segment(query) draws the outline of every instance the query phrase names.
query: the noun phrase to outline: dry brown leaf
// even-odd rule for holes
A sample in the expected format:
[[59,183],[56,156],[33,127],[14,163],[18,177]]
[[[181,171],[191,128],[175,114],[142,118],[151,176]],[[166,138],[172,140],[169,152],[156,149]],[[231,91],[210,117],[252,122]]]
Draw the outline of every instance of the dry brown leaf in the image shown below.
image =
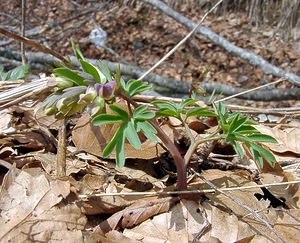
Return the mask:
[[[127,198],[122,196],[114,196],[92,197],[93,196],[89,197],[85,200],[78,203],[80,206],[83,213],[87,215],[109,214],[112,214],[117,212],[132,204],[136,199],[131,197]],[[119,187],[116,182],[112,181],[106,185],[102,185],[105,187],[103,192],[108,193],[114,193],[122,191],[123,188]],[[84,189],[81,185],[81,190],[86,190],[88,189]]]
[[300,128],[288,128],[284,130],[280,130],[275,127],[276,128],[272,128],[262,125],[258,125],[256,126],[255,126],[260,132],[271,136],[275,138],[278,142],[277,144],[275,143],[264,143],[264,145],[268,147],[271,150],[275,152],[284,154],[285,153],[289,152],[294,153],[294,154],[299,156],[300,154],[300,145],[299,141],[300,133]]
[[[48,174],[54,174],[52,173],[56,171],[56,155],[55,155],[51,153],[33,153],[34,158],[37,160],[41,162],[43,168],[47,173]],[[87,169],[88,165],[88,163],[84,161],[77,159],[71,159],[67,158],[66,161],[66,174],[67,176],[73,174],[75,174],[81,171],[85,171]]]
[[50,241],[54,235],[66,238],[74,236],[78,237],[81,232],[76,232],[83,229],[86,222],[85,218],[81,213],[80,209],[74,204],[56,206],[70,194],[70,182],[57,180],[49,183],[46,177],[42,174],[34,177],[27,173],[13,168],[6,176],[5,182],[0,197],[1,216],[0,221],[1,225],[0,234],[0,242],[19,242],[30,239],[33,241],[39,240]]
[[118,228],[122,229],[127,228],[131,228],[145,221],[149,218],[153,216],[161,213],[166,212],[178,201],[178,198],[159,198],[154,197],[138,200],[130,206],[125,209],[114,214],[109,218],[101,223],[94,230],[95,234],[99,234],[104,235],[109,231],[114,230]]
[[[299,184],[293,184],[289,185],[280,185],[272,187],[267,188],[273,195],[282,200],[284,200],[285,204],[291,209],[298,208],[300,207],[300,195]],[[283,175],[266,174],[264,173],[260,175],[260,179],[263,184],[279,183],[284,182],[292,181],[296,180],[295,176],[292,174],[288,172],[283,172]]]

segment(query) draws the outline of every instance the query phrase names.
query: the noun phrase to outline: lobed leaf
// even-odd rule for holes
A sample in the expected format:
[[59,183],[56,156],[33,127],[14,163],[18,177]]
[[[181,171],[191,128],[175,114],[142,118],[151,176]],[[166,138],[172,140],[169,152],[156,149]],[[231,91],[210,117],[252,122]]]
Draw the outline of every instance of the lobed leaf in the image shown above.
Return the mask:
[[121,117],[122,117],[123,121],[129,120],[128,119],[128,113],[126,111],[119,107],[115,105],[111,104],[110,106],[109,104],[109,108],[116,113]]
[[92,123],[93,125],[98,126],[109,124],[120,123],[118,122],[123,122],[124,120],[121,116],[112,114],[101,114],[93,118]]
[[140,149],[141,147],[141,143],[136,130],[134,126],[133,121],[131,120],[125,125],[127,125],[125,129],[125,135],[129,143],[136,149]]
[[145,136],[151,141],[155,143],[156,141],[157,143],[157,139],[155,135],[157,132],[155,128],[147,121],[138,121],[137,123],[136,121],[136,126],[137,132],[138,132],[142,131]]

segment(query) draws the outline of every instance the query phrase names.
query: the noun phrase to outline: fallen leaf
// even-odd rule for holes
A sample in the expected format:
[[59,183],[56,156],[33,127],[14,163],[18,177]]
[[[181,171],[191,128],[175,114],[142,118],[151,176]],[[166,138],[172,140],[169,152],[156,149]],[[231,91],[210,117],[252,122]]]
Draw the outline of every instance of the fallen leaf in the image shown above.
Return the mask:
[[259,125],[255,126],[261,133],[269,135],[275,138],[278,142],[279,143],[264,143],[264,145],[274,152],[283,154],[287,152],[289,152],[294,153],[294,154],[299,156],[300,154],[300,145],[298,141],[299,141],[300,133],[300,128],[288,128],[284,130],[280,130],[275,128],[271,128],[263,125]]
[[145,221],[149,218],[161,213],[166,212],[179,200],[176,197],[172,198],[157,198],[151,197],[153,198],[149,198],[138,200],[130,206],[114,214],[109,218],[101,223],[94,229],[94,233],[104,235],[108,232],[115,229],[120,228],[122,229],[127,228],[131,228]]
[[75,239],[82,238],[82,230],[86,222],[86,218],[82,214],[79,208],[74,204],[63,205],[59,203],[70,194],[70,183],[67,181],[62,181],[58,180],[49,182],[47,178],[42,174],[34,177],[27,173],[16,169],[11,169],[0,194],[0,202],[1,216],[0,221],[1,225],[0,234],[0,240],[4,242],[20,242],[30,239],[33,241],[41,240],[42,241],[49,241],[54,240],[56,236],[61,239],[65,239],[75,237]]

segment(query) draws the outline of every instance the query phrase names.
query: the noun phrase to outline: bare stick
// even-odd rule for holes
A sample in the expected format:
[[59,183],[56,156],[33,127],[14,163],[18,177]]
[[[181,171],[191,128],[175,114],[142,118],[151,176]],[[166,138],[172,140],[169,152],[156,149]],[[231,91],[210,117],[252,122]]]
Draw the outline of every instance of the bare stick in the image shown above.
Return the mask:
[[58,140],[57,153],[57,158],[56,175],[57,177],[61,177],[66,176],[66,122],[65,117],[62,121],[62,124],[59,130]]
[[217,103],[234,98],[241,95],[252,92],[259,89],[275,84],[276,84],[285,80],[287,79],[285,78],[281,78],[273,82],[257,87],[247,90],[238,93],[221,99],[218,100],[214,103]]
[[14,39],[28,45],[32,46],[45,53],[47,53],[55,57],[63,62],[64,64],[69,65],[69,62],[62,56],[58,53],[54,51],[39,43],[22,36],[12,33],[0,27],[0,33],[6,36]]
[[223,0],[219,0],[209,11],[207,11],[201,19],[199,23],[190,31],[188,35],[187,35],[174,47],[163,57],[154,65],[142,75],[139,79],[143,79],[157,67],[163,62],[170,56],[184,43],[195,33],[198,28],[209,14],[216,9]]
[[[21,28],[21,36],[24,37],[25,37],[25,29],[26,13],[26,0],[22,0],[22,4],[21,13],[22,17]],[[21,42],[21,48],[22,60],[22,64],[24,65],[26,64],[25,47],[24,42]]]

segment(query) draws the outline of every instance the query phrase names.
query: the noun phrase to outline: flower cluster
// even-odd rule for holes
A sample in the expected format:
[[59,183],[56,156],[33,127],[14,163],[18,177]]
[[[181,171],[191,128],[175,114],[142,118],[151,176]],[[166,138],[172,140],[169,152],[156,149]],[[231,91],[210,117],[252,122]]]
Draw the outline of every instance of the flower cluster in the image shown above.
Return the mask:
[[109,102],[114,99],[115,94],[116,82],[112,81],[103,84],[97,83],[91,84],[88,86],[74,86],[73,82],[65,78],[61,77],[54,77],[56,78],[51,78],[48,85],[51,86],[55,86],[57,90],[43,102],[43,107],[45,111],[46,115],[55,115],[55,119],[61,119],[67,116],[71,116],[77,112],[87,108],[87,111],[93,116],[101,112],[104,107],[106,102]]

